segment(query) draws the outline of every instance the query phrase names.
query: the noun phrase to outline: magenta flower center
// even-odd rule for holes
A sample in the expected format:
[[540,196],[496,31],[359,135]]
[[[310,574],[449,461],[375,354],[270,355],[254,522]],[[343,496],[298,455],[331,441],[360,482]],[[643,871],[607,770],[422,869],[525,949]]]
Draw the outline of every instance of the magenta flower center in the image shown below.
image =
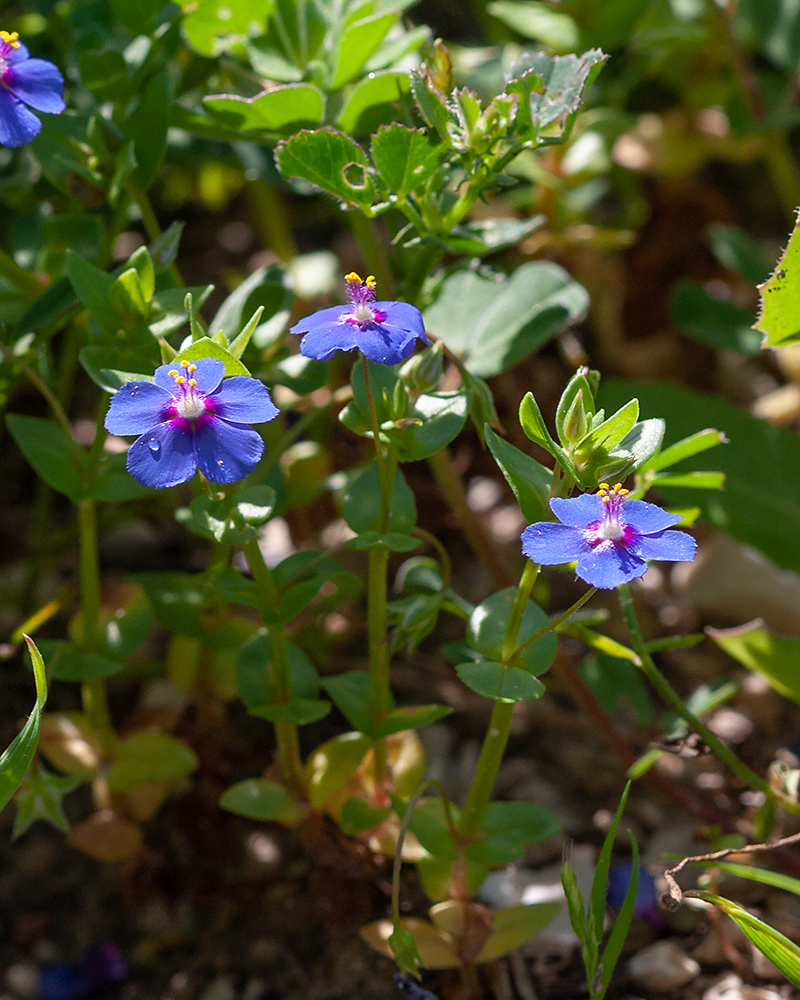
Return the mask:
[[196,379],[193,377],[197,366],[186,361],[181,361],[183,372],[173,369],[167,374],[174,379],[176,385],[174,395],[174,402],[169,409],[178,417],[192,422],[212,409],[204,393],[198,389]]
[[629,491],[623,488],[620,483],[611,488],[605,483],[601,483],[596,495],[602,499],[604,508],[602,519],[588,526],[586,530],[586,535],[590,545],[594,547],[607,541],[620,542],[624,545],[629,544],[635,533],[620,516],[624,502],[628,495]]
[[376,297],[375,291],[376,279],[371,275],[362,281],[358,274],[352,272],[344,277],[347,284],[347,290],[351,305],[351,312],[344,317],[344,321],[363,328],[371,324],[384,322],[386,315],[373,307]]
[[16,32],[10,33],[0,29],[0,85],[8,86],[12,74],[12,70],[8,61],[8,57],[12,51],[19,48],[18,33]]

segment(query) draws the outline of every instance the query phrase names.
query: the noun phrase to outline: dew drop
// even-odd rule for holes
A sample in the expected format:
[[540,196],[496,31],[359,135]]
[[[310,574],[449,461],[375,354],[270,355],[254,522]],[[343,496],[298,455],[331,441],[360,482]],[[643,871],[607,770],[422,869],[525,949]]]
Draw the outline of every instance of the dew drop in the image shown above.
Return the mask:
[[218,464],[219,467],[223,467],[224,465],[224,464],[223,460],[218,460],[217,464]]
[[148,442],[148,446],[151,451],[152,452],[157,454],[160,450],[160,444],[155,438],[151,438]]

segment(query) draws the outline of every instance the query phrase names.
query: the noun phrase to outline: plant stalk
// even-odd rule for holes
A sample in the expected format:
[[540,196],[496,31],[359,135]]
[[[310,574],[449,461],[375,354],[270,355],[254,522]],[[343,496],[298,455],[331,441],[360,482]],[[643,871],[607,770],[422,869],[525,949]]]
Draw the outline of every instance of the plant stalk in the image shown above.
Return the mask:
[[620,605],[631,639],[631,644],[641,661],[641,668],[650,682],[666,703],[700,735],[712,752],[744,782],[761,791],[770,799],[794,815],[800,816],[800,804],[781,794],[764,779],[746,765],[705,725],[686,706],[679,696],[656,666],[644,642],[636,614],[629,586],[625,584],[618,588]]
[[[305,774],[300,754],[297,724],[277,721],[274,725],[279,760],[284,780],[289,791],[299,799],[307,798]],[[289,666],[287,638],[284,623],[266,623],[270,640],[272,659],[272,676],[277,702],[285,705],[291,703],[292,687]],[[256,538],[242,546],[262,602],[277,612],[280,602],[280,593],[272,574],[263,557]]]

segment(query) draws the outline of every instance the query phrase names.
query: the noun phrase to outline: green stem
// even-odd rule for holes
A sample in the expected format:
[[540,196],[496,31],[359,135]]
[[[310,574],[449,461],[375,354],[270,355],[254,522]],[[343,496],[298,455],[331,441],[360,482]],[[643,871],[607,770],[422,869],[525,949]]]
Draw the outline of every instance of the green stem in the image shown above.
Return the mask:
[[375,274],[380,292],[379,299],[388,299],[394,298],[394,279],[387,260],[384,245],[376,239],[374,228],[375,222],[365,217],[360,211],[356,210],[349,213],[348,217],[355,235],[359,243],[364,259],[370,270]]
[[[508,740],[514,712],[514,704],[496,701],[494,706],[471,786],[468,793],[461,816],[460,828],[463,835],[472,836],[477,832],[490,797]],[[516,647],[525,608],[534,587],[540,568],[537,564],[527,561],[521,577],[511,609],[504,639],[501,658],[504,665],[511,657]]]
[[42,283],[34,273],[19,266],[7,252],[0,248],[0,275],[10,283],[29,301],[34,301],[47,289],[47,283]]
[[[78,505],[80,593],[82,625],[81,650],[92,653],[102,653],[106,647],[101,625],[100,576],[97,534],[96,505],[94,500],[81,500]],[[105,679],[101,677],[84,680],[81,686],[83,708],[90,727],[97,735],[105,753],[110,754],[114,749],[117,741],[110,718]]]
[[252,211],[251,220],[263,245],[274,252],[281,260],[288,262],[298,255],[292,235],[285,199],[273,185],[262,179],[257,179],[249,183],[246,190]]
[[[370,713],[373,724],[378,725],[385,719],[391,708],[390,661],[388,640],[387,583],[389,551],[383,547],[376,547],[369,550],[368,590],[368,629],[370,674],[371,682]],[[363,369],[381,491],[379,531],[383,536],[388,530],[390,522],[391,501],[395,475],[396,459],[394,451],[387,463],[380,437],[378,420],[367,359],[362,355]],[[387,774],[387,745],[385,737],[373,742],[376,795],[380,797],[385,790]]]
[[[146,192],[140,188],[130,176],[125,183],[128,192],[139,208],[148,239],[152,242],[162,235],[162,231],[151,202]],[[170,267],[170,272],[176,287],[184,287],[184,282],[176,264],[174,262]]]
[[[291,793],[301,799],[306,799],[306,788],[305,775],[300,755],[297,725],[291,723],[274,723],[279,760],[284,780]],[[270,639],[272,660],[272,676],[277,701],[281,704],[289,704],[293,695],[289,665],[287,640],[284,623],[266,623]],[[257,540],[255,539],[242,546],[262,601],[265,605],[277,611],[280,601],[280,593],[272,574],[264,559]]]
[[625,584],[618,588],[620,605],[631,639],[631,645],[641,660],[641,668],[650,682],[666,703],[700,735],[712,752],[744,782],[761,791],[769,798],[794,815],[800,816],[800,805],[778,792],[769,783],[746,765],[706,726],[692,713],[656,666],[642,636],[629,586]]
[[592,587],[567,610],[553,619],[542,629],[537,632],[518,647],[513,654],[509,662],[509,666],[513,666],[522,653],[539,640],[552,629],[556,628],[564,621],[583,606],[596,592],[597,588]]
[[451,561],[445,547],[434,534],[416,525],[412,532],[412,534],[424,541],[432,547],[437,554],[441,569],[443,586],[444,592],[448,591],[451,585],[452,575]]

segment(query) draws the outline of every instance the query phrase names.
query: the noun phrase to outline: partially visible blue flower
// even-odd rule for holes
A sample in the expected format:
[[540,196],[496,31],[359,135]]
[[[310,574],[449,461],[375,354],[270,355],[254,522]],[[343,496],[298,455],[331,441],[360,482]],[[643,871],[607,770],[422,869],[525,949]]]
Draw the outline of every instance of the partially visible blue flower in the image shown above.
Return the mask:
[[394,301],[376,301],[375,278],[369,275],[364,282],[356,273],[352,272],[345,277],[350,304],[331,307],[316,312],[297,323],[289,331],[294,334],[305,334],[300,346],[303,356],[326,361],[337,351],[357,349],[371,361],[391,367],[407,359],[413,351],[417,338],[428,344],[422,316],[419,310],[410,304]]
[[209,480],[218,483],[232,483],[245,477],[257,464],[263,452],[263,440],[249,424],[267,422],[279,414],[265,386],[254,377],[236,376],[223,380],[224,364],[220,359],[206,358],[193,363],[182,361],[179,366],[164,365],[155,370],[155,382],[132,381],[123,385],[112,398],[105,420],[105,428],[115,435],[140,435],[127,452],[127,467],[132,476],[144,485],[159,488],[172,486],[190,479],[197,468]]
[[60,113],[65,107],[63,99],[64,80],[58,68],[49,61],[29,57],[28,48],[18,41],[18,32],[0,31],[0,146],[17,147],[32,141],[41,129],[41,122],[29,109],[52,114]]
[[694,561],[696,541],[685,532],[669,530],[682,519],[679,515],[673,515],[652,504],[628,497],[628,491],[618,484],[612,488],[603,482],[596,494],[586,494],[570,499],[551,499],[550,507],[560,522],[539,522],[527,527],[522,534],[522,552],[539,565],[555,565],[577,561],[576,575],[598,589],[611,589],[643,575],[647,568],[646,559],[670,561]]

